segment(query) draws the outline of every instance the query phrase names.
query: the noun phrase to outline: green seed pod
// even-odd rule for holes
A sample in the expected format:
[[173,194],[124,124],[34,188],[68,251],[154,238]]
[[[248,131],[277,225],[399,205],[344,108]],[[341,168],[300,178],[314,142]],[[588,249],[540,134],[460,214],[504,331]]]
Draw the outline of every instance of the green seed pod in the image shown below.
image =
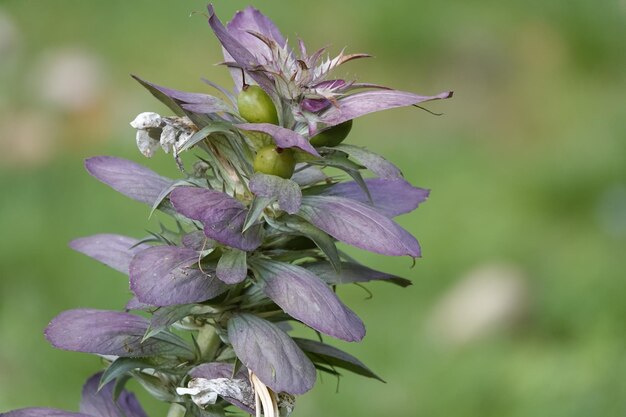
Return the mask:
[[353,122],[352,120],[348,120],[348,121],[341,123],[326,130],[311,138],[310,141],[311,144],[316,147],[333,147],[339,145],[348,135],[351,130]]
[[276,109],[270,97],[261,87],[254,85],[245,85],[237,98],[237,103],[239,112],[242,118],[251,123],[268,123],[278,125],[279,121]]
[[262,148],[258,151],[253,163],[254,171],[277,176],[288,179],[293,175],[296,163],[292,150],[288,149],[281,149],[271,145]]

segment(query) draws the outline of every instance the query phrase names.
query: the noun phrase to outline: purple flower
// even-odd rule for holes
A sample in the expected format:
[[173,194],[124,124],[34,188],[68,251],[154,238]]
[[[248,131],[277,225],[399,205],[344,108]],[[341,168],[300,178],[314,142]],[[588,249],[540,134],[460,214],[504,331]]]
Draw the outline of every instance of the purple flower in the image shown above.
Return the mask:
[[102,387],[98,387],[103,373],[98,373],[89,378],[83,387],[79,413],[69,412],[62,410],[46,408],[26,408],[12,411],[1,415],[5,417],[148,417],[134,395],[126,390],[122,390],[115,400],[114,395],[115,382],[110,382]]
[[[27,409],[10,412],[7,417],[51,416],[68,417],[146,417],[132,395],[123,391],[116,402],[111,395],[132,376],[154,396],[185,410],[190,415],[221,415],[232,405],[257,416],[276,417],[290,414],[295,396],[309,391],[317,380],[317,370],[339,376],[340,369],[383,381],[356,357],[322,342],[292,337],[290,321],[343,341],[358,342],[365,336],[365,323],[337,296],[336,285],[383,281],[407,288],[411,281],[363,266],[336,248],[339,241],[380,255],[420,257],[420,243],[392,218],[412,211],[427,199],[430,191],[412,186],[393,163],[367,149],[342,142],[349,133],[352,119],[377,111],[451,97],[449,91],[427,97],[375,85],[334,78],[331,73],[344,63],[370,55],[341,53],[332,58],[322,49],[309,54],[302,40],[294,50],[273,23],[256,9],[248,6],[224,26],[209,5],[209,24],[220,42],[238,94],[246,82],[261,86],[252,90],[263,97],[256,106],[268,106],[273,120],[251,124],[238,109],[238,98],[207,80],[228,99],[224,100],[208,94],[178,91],[133,77],[174,113],[170,117],[144,111],[132,122],[140,152],[149,157],[160,147],[172,155],[184,177],[175,181],[131,161],[105,156],[90,158],[84,164],[90,175],[126,196],[174,219],[141,239],[106,233],[72,240],[70,247],[128,276],[131,297],[124,311],[77,309],[62,312],[46,327],[45,336],[55,348],[98,355],[107,362],[107,370],[86,382],[80,414],[48,409]],[[193,148],[198,158],[190,169],[179,155]],[[343,135],[330,142],[317,140],[334,132]],[[97,392],[99,379],[105,386]]]

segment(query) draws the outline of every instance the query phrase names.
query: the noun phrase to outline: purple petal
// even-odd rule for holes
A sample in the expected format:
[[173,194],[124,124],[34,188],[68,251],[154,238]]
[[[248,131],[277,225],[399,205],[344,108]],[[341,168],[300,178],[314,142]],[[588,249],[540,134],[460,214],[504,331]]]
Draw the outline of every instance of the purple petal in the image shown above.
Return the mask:
[[390,219],[364,204],[346,198],[330,196],[305,196],[302,200],[302,205],[298,215],[302,217],[335,238],[341,241],[362,249],[385,255],[399,256],[408,255],[412,257],[419,257],[421,252],[417,240],[406,231]]
[[239,313],[234,315],[228,322],[228,337],[238,357],[245,366],[257,375],[259,379],[276,392],[285,392],[296,395],[305,393],[313,387],[316,379],[316,371],[312,363],[289,336],[273,324],[265,320],[250,314]]
[[23,409],[15,410],[0,414],[1,417],[95,417],[86,414],[69,412],[62,410],[47,408],[25,408]]
[[381,156],[364,148],[346,144],[336,145],[335,149],[346,153],[354,160],[364,166],[380,178],[389,179],[397,179],[402,178],[402,172],[394,165]]
[[[233,18],[227,25],[227,29],[230,35],[240,43],[245,48],[256,57],[259,62],[264,62],[273,58],[267,45],[258,38],[250,34],[249,31],[258,33],[272,40],[282,47],[286,45],[286,41],[278,29],[271,20],[254,8],[250,6],[242,11],[238,11]],[[242,75],[240,69],[229,69],[238,90],[242,85]],[[224,49],[224,57],[227,62],[235,59]]]
[[136,255],[130,263],[130,286],[139,301],[157,306],[168,306],[178,304],[186,304],[205,301],[213,298],[225,291],[226,287],[217,279],[213,270],[203,271],[198,268],[198,254],[195,250],[173,246],[155,246],[141,252]]
[[[206,106],[206,108],[214,109],[205,113],[226,112],[232,110],[219,98],[206,94],[199,93],[185,92],[165,87],[140,79],[139,77],[134,76],[132,77],[144,84],[148,85],[170,98],[186,103]],[[184,104],[182,107],[185,108]]]
[[46,329],[45,334],[49,342],[55,347],[60,349],[80,352],[127,357],[140,357],[162,355],[170,355],[192,357],[193,353],[183,340],[171,334],[163,333],[146,340],[142,344],[142,339],[150,323],[144,318],[132,314],[112,311],[89,309],[76,309],[63,312],[53,319]]
[[335,79],[333,80],[326,80],[316,84],[311,88],[314,89],[335,90],[340,89],[346,87],[348,83],[344,80],[340,79]]
[[263,260],[255,260],[253,266],[258,279],[262,281],[264,293],[286,312],[296,319],[319,331],[346,341],[359,341],[365,336],[365,328],[358,316],[343,304],[336,295],[321,279],[311,272],[301,267],[295,265],[279,262]]
[[80,405],[80,412],[96,417],[147,417],[144,411],[139,404],[135,396],[124,389],[119,396],[117,401],[113,401],[115,381],[110,382],[99,390],[99,385],[102,373],[99,373],[89,378],[83,387]]
[[180,106],[186,110],[194,113],[205,114],[217,113],[228,112],[232,113],[234,111],[229,108],[223,103],[184,103]]
[[158,198],[162,191],[171,185],[172,180],[168,179],[157,174],[151,170],[131,161],[119,158],[107,156],[100,156],[90,158],[85,161],[85,166],[88,172],[100,181],[108,185],[115,190],[135,200],[152,206]]
[[128,302],[125,306],[125,310],[129,311],[130,310],[145,310],[156,307],[149,304],[140,302],[135,295]]
[[181,242],[184,247],[196,250],[197,251],[202,251],[213,248],[216,244],[216,242],[207,238],[203,231],[199,230],[185,234],[182,238]]
[[280,208],[290,214],[294,214],[298,212],[301,202],[302,194],[299,185],[293,181],[281,178],[277,176],[260,173],[255,173],[248,184],[251,192],[258,196],[277,200]]
[[251,251],[257,248],[263,241],[263,229],[261,224],[255,225],[242,232],[248,211],[241,202],[221,192],[204,188],[190,187],[178,187],[170,194],[170,199],[176,211],[189,218],[200,221],[204,227],[204,232],[206,236],[223,244],[245,251]]
[[[215,379],[216,378],[232,378],[234,366],[229,363],[215,362],[200,364],[189,371],[189,375],[193,378]],[[245,367],[241,367],[234,376],[237,378],[246,379],[248,378],[248,372]]]
[[247,256],[247,252],[234,249],[224,252],[220,258],[217,265],[216,272],[217,277],[222,281],[228,284],[236,284],[245,280],[247,276],[247,265],[246,260]]
[[348,262],[342,262],[340,272],[337,272],[333,266],[328,261],[319,261],[302,265],[307,269],[312,272],[328,284],[332,285],[341,284],[346,284],[360,282],[366,282],[378,280],[390,282],[400,286],[405,287],[412,285],[411,281],[397,276],[374,270],[360,264]]
[[276,144],[280,148],[290,148],[295,147],[315,156],[319,156],[319,154],[306,138],[291,130],[271,124],[265,123],[245,123],[236,125],[239,129],[251,131],[262,132],[272,136]]
[[[264,73],[253,70],[260,65],[258,58],[251,52],[235,37],[227,30],[216,16],[212,4],[208,5],[209,18],[208,22],[223,47],[228,53],[233,60],[243,67],[246,71],[268,94],[274,90],[273,82]],[[229,56],[225,56],[228,62]]]
[[320,115],[321,121],[329,125],[336,125],[344,122],[370,113],[393,108],[415,105],[427,101],[442,99],[446,99],[452,97],[452,92],[444,92],[434,96],[422,96],[407,92],[395,90],[376,90],[357,93],[345,97],[338,100],[338,106],[333,106]]
[[331,102],[326,99],[314,99],[310,98],[308,99],[304,99],[301,103],[301,108],[306,111],[313,113],[316,113],[330,106]]
[[[403,179],[391,180],[377,178],[375,179],[366,179],[365,182],[371,196],[374,208],[379,212],[389,217],[394,217],[412,211],[428,198],[429,194],[429,190],[414,187],[409,183]],[[334,196],[346,198],[358,201],[364,204],[371,205],[371,203],[363,188],[353,181],[349,182],[338,183],[324,189],[319,193],[322,195]]]
[[124,274],[128,274],[128,268],[131,260],[135,254],[151,246],[147,244],[139,244],[137,239],[115,234],[100,234],[76,239],[70,242],[70,247],[75,250],[84,254]]
[[233,18],[227,25],[228,32],[254,55],[260,58],[265,57],[272,58],[267,53],[269,51],[267,46],[256,37],[248,32],[256,32],[272,40],[282,47],[286,46],[286,41],[275,24],[266,16],[252,6],[249,6],[242,11],[238,11]]

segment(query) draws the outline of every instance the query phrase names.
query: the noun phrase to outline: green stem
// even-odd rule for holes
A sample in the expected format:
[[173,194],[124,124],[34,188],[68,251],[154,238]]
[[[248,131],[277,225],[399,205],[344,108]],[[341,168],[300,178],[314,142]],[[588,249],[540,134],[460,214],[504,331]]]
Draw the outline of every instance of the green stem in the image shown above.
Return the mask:
[[206,323],[199,331],[197,339],[197,342],[200,349],[202,359],[210,361],[214,359],[216,353],[221,343],[221,341],[214,327]]
[[176,403],[172,403],[168,411],[167,417],[184,417],[186,413],[186,409],[182,406],[181,405]]

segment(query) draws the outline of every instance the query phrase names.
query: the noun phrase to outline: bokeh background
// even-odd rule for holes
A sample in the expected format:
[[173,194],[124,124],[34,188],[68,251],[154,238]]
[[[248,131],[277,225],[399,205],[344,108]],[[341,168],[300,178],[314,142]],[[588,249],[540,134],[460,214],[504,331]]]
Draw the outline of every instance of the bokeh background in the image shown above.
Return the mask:
[[[369,284],[373,299],[358,287],[342,289],[340,294],[368,325],[368,335],[362,344],[335,343],[362,359],[388,381],[384,384],[347,374],[339,384],[330,376],[299,401],[295,416],[418,416],[439,417],[625,416],[626,404],[626,0],[422,1],[408,0],[276,1],[251,1],[269,15],[290,38],[303,37],[312,48],[331,44],[334,53],[347,44],[350,52],[369,52],[377,58],[347,64],[338,73],[425,94],[455,89],[455,99],[427,106],[446,115],[437,117],[416,109],[399,109],[358,119],[349,140],[381,153],[401,167],[409,181],[432,190],[430,201],[399,221],[421,240],[424,256],[411,270],[411,260],[352,253],[372,266],[414,279],[414,286],[404,290],[382,283]],[[72,251],[65,244],[74,237],[110,231],[139,237],[158,227],[145,206],[132,202],[89,177],[82,169],[82,158],[102,153],[123,156],[176,176],[173,162],[163,154],[147,161],[137,152],[129,122],[139,111],[167,111],[127,75],[132,72],[158,83],[185,90],[205,91],[201,76],[229,86],[227,70],[213,64],[221,60],[220,50],[205,22],[203,1],[1,0],[0,9],[0,411],[34,404],[76,410],[82,381],[101,366],[96,357],[52,349],[41,334],[49,319],[64,309],[79,307],[121,309],[129,295],[126,278]],[[245,1],[215,0],[218,13],[226,21]],[[164,407],[142,395],[152,416],[165,416]]]

